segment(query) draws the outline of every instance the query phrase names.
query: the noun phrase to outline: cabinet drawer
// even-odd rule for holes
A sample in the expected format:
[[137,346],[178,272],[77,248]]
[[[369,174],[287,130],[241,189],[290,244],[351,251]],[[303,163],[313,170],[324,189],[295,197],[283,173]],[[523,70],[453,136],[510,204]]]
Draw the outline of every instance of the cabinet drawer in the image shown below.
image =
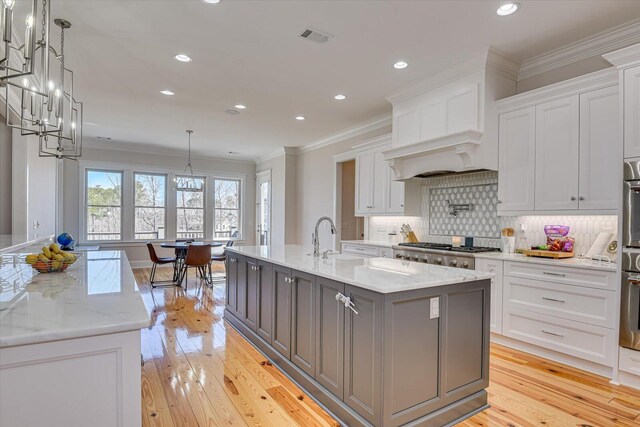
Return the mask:
[[348,253],[371,257],[378,257],[378,248],[374,247],[355,244],[342,244],[342,253]]
[[613,329],[615,325],[614,317],[616,304],[615,299],[615,293],[611,291],[573,286],[528,279],[505,277],[504,302],[510,307],[558,317]]
[[514,308],[508,308],[504,317],[503,331],[506,336],[563,353],[609,366],[613,366],[613,353],[616,346],[616,342],[614,330],[558,318],[550,316],[542,316],[538,314]]
[[507,276],[543,280],[558,283],[602,289],[615,290],[616,288],[615,272],[603,271],[590,269],[538,264],[519,262],[505,262],[504,269],[504,275]]
[[620,348],[619,361],[619,368],[621,371],[629,373],[640,377],[640,351],[633,350],[626,348]]

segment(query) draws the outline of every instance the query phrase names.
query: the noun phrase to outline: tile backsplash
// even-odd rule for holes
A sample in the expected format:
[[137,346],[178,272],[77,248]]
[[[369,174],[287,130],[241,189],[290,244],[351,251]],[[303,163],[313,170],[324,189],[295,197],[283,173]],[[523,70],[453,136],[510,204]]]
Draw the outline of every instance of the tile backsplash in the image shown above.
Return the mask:
[[[521,246],[546,243],[543,227],[549,224],[569,225],[571,229],[570,234],[576,239],[575,250],[577,255],[586,253],[595,240],[600,231],[616,232],[617,228],[617,217],[584,215],[566,216],[531,216],[497,217],[497,172],[483,172],[425,179],[422,188],[422,217],[370,217],[365,226],[367,239],[389,241],[389,233],[398,232],[403,223],[410,225],[420,240],[441,243],[451,243],[451,235],[473,236],[475,246],[501,247],[500,230],[509,226],[515,230]],[[449,215],[449,210],[446,200],[456,203],[474,203],[474,211],[462,211],[456,216]]]

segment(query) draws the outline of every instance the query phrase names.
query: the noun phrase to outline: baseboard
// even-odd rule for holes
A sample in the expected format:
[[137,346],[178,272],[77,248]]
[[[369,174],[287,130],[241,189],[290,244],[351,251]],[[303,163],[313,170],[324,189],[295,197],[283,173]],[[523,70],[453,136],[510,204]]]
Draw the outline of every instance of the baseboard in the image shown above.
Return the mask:
[[640,389],[640,377],[633,374],[630,374],[626,372],[620,371],[619,374],[618,383],[625,386],[631,387],[636,389]]
[[491,333],[491,342],[508,347],[546,359],[563,364],[611,379],[613,376],[613,368],[604,365],[578,358],[531,344],[504,336],[499,334]]

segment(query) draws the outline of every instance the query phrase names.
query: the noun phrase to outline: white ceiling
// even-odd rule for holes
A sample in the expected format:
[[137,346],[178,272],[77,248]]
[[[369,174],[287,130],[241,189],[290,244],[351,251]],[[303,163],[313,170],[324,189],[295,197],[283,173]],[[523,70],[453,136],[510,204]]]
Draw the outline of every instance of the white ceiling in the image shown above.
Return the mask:
[[[303,146],[391,111],[385,96],[397,88],[452,61],[492,45],[517,60],[523,60],[639,17],[640,1],[588,0],[520,0],[521,10],[509,17],[498,17],[495,12],[501,2],[493,0],[441,1],[266,1],[221,0],[218,5],[208,5],[199,0],[53,0],[53,16],[69,19],[73,25],[66,38],[67,61],[75,71],[76,92],[85,102],[85,140],[100,136],[113,138],[99,143],[116,148],[122,142],[160,149],[186,149],[186,129],[194,129],[193,150],[204,155],[256,159],[283,146]],[[333,39],[321,46],[296,36],[308,26],[332,33]],[[238,103],[249,107],[238,116],[230,116],[223,111]],[[192,63],[179,63],[172,58],[176,53],[186,53],[194,59]],[[408,61],[409,67],[399,72],[391,66],[398,58]],[[347,101],[336,101],[332,97],[339,92],[348,95]],[[164,88],[177,93],[171,98],[159,93]],[[309,118],[301,123],[293,118],[301,113]],[[229,156],[229,150],[240,154]]]

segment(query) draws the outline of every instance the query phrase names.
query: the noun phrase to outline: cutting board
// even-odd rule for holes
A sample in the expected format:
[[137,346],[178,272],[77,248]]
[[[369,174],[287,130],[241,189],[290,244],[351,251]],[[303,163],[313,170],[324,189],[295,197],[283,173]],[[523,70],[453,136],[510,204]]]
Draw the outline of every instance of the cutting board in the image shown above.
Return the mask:
[[574,252],[547,251],[549,250],[525,250],[523,253],[524,255],[532,257],[540,257],[557,259],[561,259],[574,257]]

